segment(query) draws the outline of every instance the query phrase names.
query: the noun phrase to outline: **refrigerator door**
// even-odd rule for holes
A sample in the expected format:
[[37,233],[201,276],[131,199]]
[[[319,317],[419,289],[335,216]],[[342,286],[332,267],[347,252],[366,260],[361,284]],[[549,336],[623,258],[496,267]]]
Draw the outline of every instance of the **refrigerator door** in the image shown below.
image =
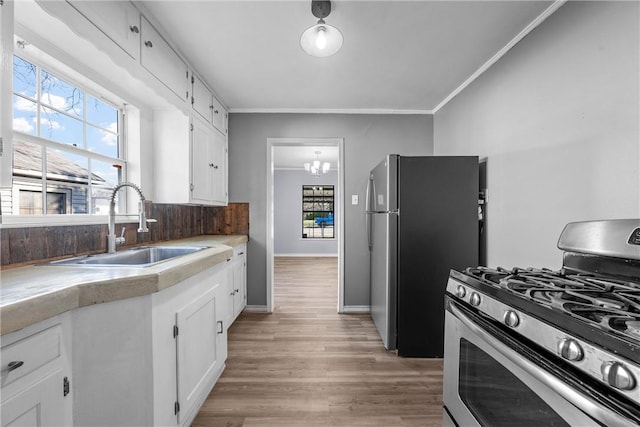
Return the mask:
[[397,330],[396,325],[397,261],[397,167],[397,160],[398,156],[390,155],[371,172],[369,186],[369,199],[367,215],[369,224],[371,299],[370,303],[372,317],[385,347],[389,350],[395,349]]
[[401,157],[398,164],[399,207],[400,211],[398,227],[398,265],[397,322],[398,328],[397,349],[400,356],[443,357],[444,323],[444,293],[450,269],[460,270],[478,263],[478,156],[455,157],[437,156],[432,157]]

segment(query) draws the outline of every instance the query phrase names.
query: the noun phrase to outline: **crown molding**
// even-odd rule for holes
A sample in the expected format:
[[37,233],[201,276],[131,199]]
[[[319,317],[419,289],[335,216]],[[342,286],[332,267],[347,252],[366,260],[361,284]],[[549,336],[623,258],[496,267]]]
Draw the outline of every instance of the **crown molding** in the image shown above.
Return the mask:
[[436,113],[447,104],[455,97],[500,59],[517,44],[563,5],[565,4],[567,0],[557,0],[547,8],[508,43],[501,49],[490,59],[486,62],[465,81],[445,98],[432,110],[432,114]]
[[231,108],[228,113],[261,113],[284,114],[355,114],[378,115],[433,115],[433,110],[415,110],[393,109],[326,109],[320,108],[316,109],[312,108]]

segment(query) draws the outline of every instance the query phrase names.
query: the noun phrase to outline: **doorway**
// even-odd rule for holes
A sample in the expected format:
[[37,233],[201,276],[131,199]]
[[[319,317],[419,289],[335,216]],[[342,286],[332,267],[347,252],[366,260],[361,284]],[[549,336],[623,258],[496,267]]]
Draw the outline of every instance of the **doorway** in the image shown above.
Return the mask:
[[[299,153],[306,151],[314,153],[323,149],[337,149],[337,161],[335,166],[338,174],[335,192],[335,201],[331,218],[333,225],[332,231],[335,235],[337,242],[338,270],[338,296],[337,312],[344,312],[344,263],[343,259],[344,249],[344,197],[344,169],[343,171],[344,138],[267,138],[267,239],[267,312],[273,312],[275,305],[274,279],[275,237],[275,181],[276,165],[282,153],[294,154],[294,150]],[[329,216],[325,213],[322,220],[312,220],[316,225],[321,227],[326,224]],[[314,159],[307,156],[305,160],[301,159],[294,163],[300,170],[304,170],[303,166],[306,161]],[[303,211],[299,215],[301,232],[300,238],[304,239]]]

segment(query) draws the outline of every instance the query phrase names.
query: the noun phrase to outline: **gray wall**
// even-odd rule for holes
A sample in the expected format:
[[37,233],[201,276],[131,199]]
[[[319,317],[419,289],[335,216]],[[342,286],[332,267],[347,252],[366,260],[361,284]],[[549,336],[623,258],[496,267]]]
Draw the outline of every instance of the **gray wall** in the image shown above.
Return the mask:
[[640,217],[639,51],[639,2],[573,2],[568,2],[451,102],[434,115],[435,155],[472,154],[487,158],[487,182],[489,193],[487,212],[487,264],[491,266],[535,266],[560,267],[562,255],[556,247],[557,239],[565,224],[572,221],[613,218]]
[[[342,219],[338,218],[340,196],[338,192],[338,171],[332,171],[316,177],[303,170],[274,170],[274,255],[338,255],[338,222]],[[335,189],[334,219],[336,239],[305,239],[301,238],[302,230],[302,185],[333,185]]]
[[[406,155],[431,155],[433,151],[433,117],[429,115],[374,115],[304,114],[230,114],[229,125],[229,196],[231,202],[250,202],[250,240],[248,244],[248,305],[266,306],[266,216],[267,138],[332,137],[344,138],[344,157],[345,191],[344,196],[349,202],[344,205],[345,217],[344,221],[345,305],[369,306],[369,265],[363,209],[368,173],[386,154],[395,153]],[[350,204],[351,194],[359,194],[360,203],[357,207]]]

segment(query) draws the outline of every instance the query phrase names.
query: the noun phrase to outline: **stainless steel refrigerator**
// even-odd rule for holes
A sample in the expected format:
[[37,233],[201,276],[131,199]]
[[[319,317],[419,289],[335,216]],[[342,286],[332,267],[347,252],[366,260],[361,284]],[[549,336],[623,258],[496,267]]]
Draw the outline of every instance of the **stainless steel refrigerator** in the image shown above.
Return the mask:
[[370,255],[370,275],[371,315],[387,350],[397,350],[398,355],[412,357],[443,357],[444,294],[450,269],[461,269],[478,264],[478,210],[479,176],[478,156],[449,156],[407,157],[396,155],[389,155],[370,172],[366,200],[366,217]]

